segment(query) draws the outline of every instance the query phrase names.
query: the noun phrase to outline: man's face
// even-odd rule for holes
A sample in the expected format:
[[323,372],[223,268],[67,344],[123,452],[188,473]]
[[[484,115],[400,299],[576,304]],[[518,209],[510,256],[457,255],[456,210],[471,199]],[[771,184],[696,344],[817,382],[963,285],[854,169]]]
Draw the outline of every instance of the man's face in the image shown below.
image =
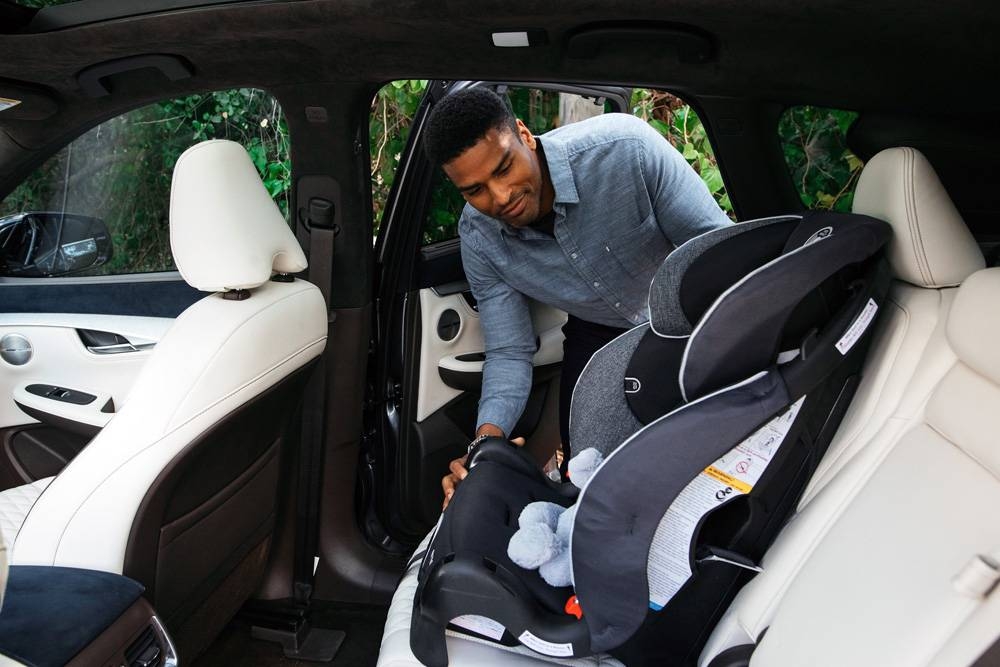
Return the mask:
[[[517,134],[508,128],[491,129],[474,145],[442,167],[446,174],[472,206],[484,214],[502,221],[514,227],[523,227],[531,224],[549,211],[543,210],[544,176],[537,153],[535,138],[521,121],[517,120]],[[546,208],[552,208],[549,200]]]

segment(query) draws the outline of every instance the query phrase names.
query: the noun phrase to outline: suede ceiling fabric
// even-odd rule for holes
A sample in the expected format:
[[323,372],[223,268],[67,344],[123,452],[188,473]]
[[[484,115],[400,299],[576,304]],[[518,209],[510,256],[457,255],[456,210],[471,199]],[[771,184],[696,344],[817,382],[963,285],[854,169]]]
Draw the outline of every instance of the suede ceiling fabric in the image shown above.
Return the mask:
[[[48,92],[59,105],[58,122],[119,110],[114,101],[88,99],[76,81],[76,74],[89,65],[138,54],[173,54],[192,64],[200,91],[252,81],[265,89],[290,84],[420,77],[652,83],[668,72],[673,88],[700,96],[733,95],[780,101],[789,99],[849,108],[926,106],[929,80],[936,96],[947,98],[954,108],[972,100],[981,111],[1000,108],[1000,90],[983,84],[1000,76],[998,44],[988,37],[1000,29],[1000,7],[966,0],[949,3],[914,0],[903,13],[889,1],[815,1],[805,4],[769,0],[750,4],[729,0],[610,0],[569,7],[522,0],[491,0],[444,4],[435,9],[402,0],[345,2],[317,0],[306,2],[236,3],[195,10],[142,16],[60,29],[38,34],[7,34],[0,43],[0,78],[28,83]],[[712,36],[717,57],[709,64],[679,63],[672,47],[656,40],[617,40],[604,45],[591,57],[567,57],[567,39],[587,25],[606,25],[611,18],[647,27],[653,22],[689,25]],[[193,81],[168,82],[165,78],[140,74],[119,81],[131,100],[149,100],[191,90]],[[490,45],[490,30],[543,28],[547,42],[531,49],[499,49]],[[31,121],[0,121],[21,146],[36,146],[50,137],[52,129]],[[965,28],[973,21],[978,28],[973,34]]]

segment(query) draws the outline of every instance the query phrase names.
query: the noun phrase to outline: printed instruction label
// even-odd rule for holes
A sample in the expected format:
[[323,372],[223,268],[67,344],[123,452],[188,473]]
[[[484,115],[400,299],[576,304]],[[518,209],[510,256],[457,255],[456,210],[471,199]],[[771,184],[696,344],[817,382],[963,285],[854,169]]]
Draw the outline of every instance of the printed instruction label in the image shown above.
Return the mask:
[[2,111],[20,104],[22,100],[18,100],[9,98],[0,97],[0,111]]
[[862,312],[835,346],[845,356],[866,330],[874,318],[878,309],[878,304],[872,299],[869,300]]
[[529,631],[525,630],[518,638],[520,642],[531,649],[543,654],[555,657],[571,657],[573,653],[572,643],[554,643],[546,641],[534,635]]
[[682,490],[662,518],[654,535],[647,566],[647,576],[650,588],[650,608],[658,611],[665,606],[692,574],[690,559],[691,544],[696,529],[703,516],[728,500],[750,492],[762,475],[787,435],[805,399],[803,396],[789,407],[787,411],[771,420],[705,469]]
[[451,624],[477,634],[499,641],[505,632],[505,626],[489,618],[477,615],[463,615],[452,619]]

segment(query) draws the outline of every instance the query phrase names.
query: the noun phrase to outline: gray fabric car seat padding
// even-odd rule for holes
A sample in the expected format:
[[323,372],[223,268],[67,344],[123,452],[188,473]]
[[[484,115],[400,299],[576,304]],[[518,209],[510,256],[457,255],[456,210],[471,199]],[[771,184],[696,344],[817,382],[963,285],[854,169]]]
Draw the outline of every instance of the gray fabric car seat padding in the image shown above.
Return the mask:
[[[591,648],[595,653],[612,650],[630,638],[643,623],[649,605],[647,567],[650,545],[662,517],[682,489],[706,467],[787,406],[791,402],[779,374],[773,371],[757,375],[746,382],[688,404],[647,426],[615,450],[594,474],[580,496],[570,545],[576,594],[581,601],[601,599],[601,604],[588,606],[584,616],[591,633]],[[629,480],[626,492],[615,480]],[[627,448],[628,456],[616,455]]]
[[643,426],[633,413],[626,399],[624,391],[624,382],[629,359],[650,327],[646,324],[637,327],[621,335],[593,355],[578,379],[571,401],[569,430],[571,442],[580,443],[597,449],[606,455]]
[[786,215],[738,223],[711,231],[693,238],[678,247],[672,252],[654,275],[649,292],[650,321],[653,329],[658,335],[672,337],[687,336],[692,332],[693,326],[683,308],[681,296],[682,285],[687,271],[706,251],[722,242],[758,228],[775,224],[798,221],[803,216],[797,215]]

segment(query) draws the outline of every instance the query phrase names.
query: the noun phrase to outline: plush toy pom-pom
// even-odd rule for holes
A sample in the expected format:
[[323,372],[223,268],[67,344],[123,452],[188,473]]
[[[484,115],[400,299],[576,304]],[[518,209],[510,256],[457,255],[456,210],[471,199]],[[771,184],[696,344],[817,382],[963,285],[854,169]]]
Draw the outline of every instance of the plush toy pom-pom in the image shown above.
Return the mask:
[[586,484],[590,477],[603,461],[603,454],[598,450],[594,448],[587,448],[574,455],[569,462],[568,466],[568,470],[570,481],[577,487],[582,489]]
[[539,524],[543,524],[553,531],[555,530],[560,516],[563,512],[564,508],[554,503],[542,501],[537,501],[529,504],[524,508],[519,516],[518,522],[519,528],[525,528],[531,525]]
[[574,504],[565,511],[559,518],[555,532],[561,543],[568,546],[570,537],[578,506]]
[[539,569],[539,573],[548,584],[555,587],[564,587],[572,585],[571,568],[571,556],[569,550],[566,549],[550,561],[542,565]]
[[556,557],[563,548],[555,534],[547,526],[540,524],[534,524],[518,530],[512,537],[508,545],[507,554],[515,564],[527,569],[535,569]]

